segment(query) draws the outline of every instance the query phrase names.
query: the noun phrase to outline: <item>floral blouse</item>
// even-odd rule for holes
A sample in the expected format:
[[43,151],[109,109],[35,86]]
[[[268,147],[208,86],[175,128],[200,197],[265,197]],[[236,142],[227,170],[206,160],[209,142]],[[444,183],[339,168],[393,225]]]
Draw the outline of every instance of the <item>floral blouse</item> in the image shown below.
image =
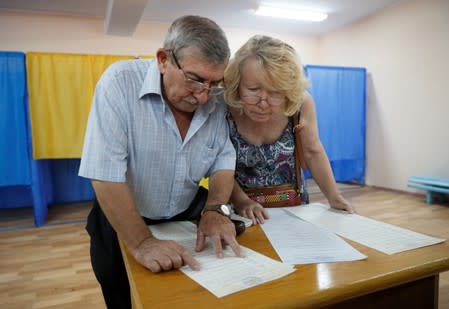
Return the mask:
[[281,137],[274,144],[253,145],[246,141],[239,133],[235,122],[230,113],[228,111],[227,118],[230,130],[230,137],[236,151],[237,158],[236,163],[235,177],[241,187],[245,189],[276,185],[288,183],[292,184],[296,184],[295,164],[295,155],[294,157],[295,148],[294,135],[292,131],[293,122],[290,116],[288,124]]

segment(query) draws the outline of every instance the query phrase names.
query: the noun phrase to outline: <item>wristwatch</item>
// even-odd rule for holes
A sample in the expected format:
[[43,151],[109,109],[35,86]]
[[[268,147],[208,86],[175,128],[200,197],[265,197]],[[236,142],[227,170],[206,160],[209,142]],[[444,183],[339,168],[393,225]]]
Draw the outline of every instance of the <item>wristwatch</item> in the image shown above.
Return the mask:
[[218,204],[214,205],[208,205],[204,206],[203,211],[202,209],[201,215],[208,211],[215,211],[226,217],[230,218],[231,214],[231,208],[229,205],[225,204]]

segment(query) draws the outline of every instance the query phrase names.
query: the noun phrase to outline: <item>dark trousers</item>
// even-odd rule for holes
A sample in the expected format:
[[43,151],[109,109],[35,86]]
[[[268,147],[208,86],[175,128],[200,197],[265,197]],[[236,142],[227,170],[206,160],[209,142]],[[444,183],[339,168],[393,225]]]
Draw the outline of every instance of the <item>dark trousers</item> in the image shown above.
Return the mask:
[[[104,299],[108,309],[127,309],[131,308],[131,304],[130,287],[122,255],[120,249],[116,232],[111,225],[104,214],[97,200],[95,198],[92,209],[88,216],[86,229],[90,237],[90,252],[92,268],[101,287]],[[148,218],[143,218],[147,225],[156,224],[169,221],[199,220],[201,211],[205,204],[207,197],[207,190],[201,187],[187,210],[179,214],[172,218],[163,220],[152,220]]]

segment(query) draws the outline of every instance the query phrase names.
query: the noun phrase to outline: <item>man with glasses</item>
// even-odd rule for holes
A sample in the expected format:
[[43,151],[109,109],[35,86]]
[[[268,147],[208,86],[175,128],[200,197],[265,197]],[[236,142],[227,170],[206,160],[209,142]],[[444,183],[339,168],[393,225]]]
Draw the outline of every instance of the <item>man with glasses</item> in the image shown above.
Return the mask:
[[[229,139],[225,114],[226,106],[215,99],[222,91],[221,84],[230,53],[225,34],[216,23],[206,18],[195,16],[184,16],[174,21],[168,31],[163,47],[158,50],[155,59],[122,61],[110,66],[103,75],[97,85],[88,122],[79,175],[91,179],[97,199],[89,216],[86,228],[91,238],[91,261],[96,276],[100,284],[108,308],[131,308],[129,285],[118,242],[118,236],[136,260],[153,272],[169,271],[187,265],[196,270],[202,268],[189,251],[174,241],[164,241],[153,238],[146,225],[172,220],[199,220],[196,250],[201,252],[208,236],[218,257],[224,256],[222,244],[229,245],[237,256],[244,256],[235,238],[236,232],[233,224],[229,219],[227,205],[234,183],[235,151]],[[209,177],[209,191],[206,197],[199,188],[199,182],[204,176]]]

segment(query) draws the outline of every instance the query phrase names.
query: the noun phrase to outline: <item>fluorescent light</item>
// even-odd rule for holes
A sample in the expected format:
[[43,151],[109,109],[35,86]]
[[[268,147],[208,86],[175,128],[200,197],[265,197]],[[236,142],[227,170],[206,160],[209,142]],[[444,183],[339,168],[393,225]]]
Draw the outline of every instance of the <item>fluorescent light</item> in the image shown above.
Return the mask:
[[275,17],[300,20],[304,21],[308,21],[319,22],[324,20],[327,18],[327,14],[318,12],[307,11],[303,10],[289,9],[277,8],[265,6],[260,6],[255,12],[256,15]]

